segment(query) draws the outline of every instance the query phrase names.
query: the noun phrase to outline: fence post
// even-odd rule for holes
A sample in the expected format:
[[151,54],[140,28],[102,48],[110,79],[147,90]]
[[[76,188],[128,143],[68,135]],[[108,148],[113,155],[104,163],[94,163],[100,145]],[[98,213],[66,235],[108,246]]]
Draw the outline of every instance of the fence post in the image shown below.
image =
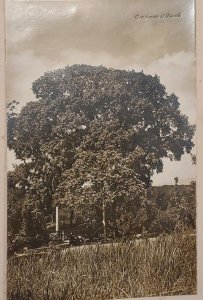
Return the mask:
[[56,206],[56,233],[59,233],[59,208],[60,207]]

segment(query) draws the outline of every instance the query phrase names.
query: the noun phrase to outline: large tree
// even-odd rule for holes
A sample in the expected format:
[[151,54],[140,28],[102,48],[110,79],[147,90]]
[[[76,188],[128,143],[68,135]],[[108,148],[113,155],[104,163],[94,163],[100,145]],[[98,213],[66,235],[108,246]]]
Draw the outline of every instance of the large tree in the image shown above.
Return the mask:
[[[70,183],[74,185],[74,179],[77,183],[77,192],[80,191],[87,196],[84,201],[91,198],[100,203],[107,203],[112,200],[114,193],[126,193],[126,199],[130,192],[137,189],[138,181],[142,188],[149,186],[154,171],[161,172],[163,167],[162,159],[168,157],[172,160],[180,160],[182,155],[191,151],[193,144],[194,126],[189,124],[187,116],[181,113],[178,99],[174,94],[168,95],[158,76],[146,75],[142,72],[108,69],[102,66],[98,67],[83,65],[74,65],[45,74],[33,83],[33,91],[36,97],[36,101],[29,102],[24,106],[19,114],[13,114],[13,105],[8,117],[8,148],[14,150],[17,158],[21,159],[26,170],[26,178],[29,183],[26,194],[40,203],[40,207],[49,213],[53,198],[64,193],[65,189],[68,194],[66,200],[68,204],[73,203],[74,193],[70,194],[71,188]],[[83,169],[84,180],[80,182],[83,186],[88,176],[93,176],[94,182],[98,182],[101,178],[101,161],[104,161],[105,170],[115,165],[108,161],[112,155],[112,161],[119,158],[121,167],[118,176],[117,188],[111,190],[108,172],[99,189],[95,194],[95,185],[91,184],[88,189],[81,189],[78,185],[82,177],[77,168]],[[88,165],[87,162],[90,158],[99,164]],[[81,202],[79,194],[76,201]]]

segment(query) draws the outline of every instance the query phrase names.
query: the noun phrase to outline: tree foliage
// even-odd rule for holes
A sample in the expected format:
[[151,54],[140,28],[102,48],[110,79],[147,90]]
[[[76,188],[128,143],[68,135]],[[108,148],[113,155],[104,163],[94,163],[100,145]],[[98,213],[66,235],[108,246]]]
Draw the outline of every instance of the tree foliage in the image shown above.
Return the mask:
[[174,230],[180,230],[186,228],[195,229],[196,225],[196,184],[193,180],[189,185],[183,185],[177,186],[175,182],[175,186],[171,186],[151,187],[151,198],[155,200],[156,204],[156,212],[152,222],[150,226],[149,230],[156,233],[167,232],[169,233]]
[[129,218],[128,210],[135,212],[139,210],[146,198],[146,191],[142,181],[138,179],[132,165],[140,155],[139,150],[137,153],[133,152],[133,160],[131,156],[125,157],[113,150],[102,151],[98,152],[82,151],[77,155],[76,160],[72,168],[64,172],[63,176],[54,196],[57,203],[60,198],[60,203],[67,205],[71,208],[78,209],[81,214],[85,215],[87,210],[98,210],[103,213],[102,222],[105,227],[110,227],[113,232],[118,235],[123,232],[123,225],[120,223],[125,223],[127,217],[131,232],[133,227]]
[[174,94],[168,95],[158,76],[146,75],[142,72],[108,69],[102,66],[98,67],[83,65],[73,65],[51,72],[46,73],[33,83],[33,92],[36,97],[36,101],[29,102],[24,106],[19,114],[14,113],[15,102],[10,104],[8,116],[8,147],[15,151],[16,157],[22,161],[21,168],[25,174],[19,180],[19,185],[26,196],[34,202],[43,213],[49,215],[51,211],[51,205],[58,201],[76,209],[80,206],[92,207],[111,206],[115,214],[120,214],[112,226],[122,231],[121,223],[125,224],[125,218],[122,220],[127,208],[131,207],[132,221],[140,209],[144,209],[144,205],[146,198],[145,188],[149,186],[154,171],[161,172],[163,167],[162,159],[167,157],[173,160],[180,160],[183,153],[190,153],[193,145],[194,126],[190,125],[187,117],[180,112],[178,99]]

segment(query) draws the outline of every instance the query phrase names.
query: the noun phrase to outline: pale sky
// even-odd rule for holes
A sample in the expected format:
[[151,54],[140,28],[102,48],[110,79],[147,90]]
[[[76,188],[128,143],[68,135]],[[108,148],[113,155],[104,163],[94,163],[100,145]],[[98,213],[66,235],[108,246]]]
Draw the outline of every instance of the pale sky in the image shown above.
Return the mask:
[[[195,114],[196,108],[195,66],[194,31],[193,21],[194,13],[193,0],[134,0],[50,1],[17,1],[7,0],[6,8],[7,14],[7,101],[16,100],[20,102],[21,107],[34,98],[31,89],[32,82],[49,70],[55,69],[74,64],[81,64],[100,65],[120,69],[133,69],[137,71],[143,70],[147,74],[157,74],[169,93],[174,92],[179,98],[182,112],[189,116],[190,122],[194,124],[196,120]],[[180,177],[180,183],[188,183],[195,178],[195,167],[191,162],[190,156],[185,155],[180,162],[171,162],[164,159],[164,172],[153,177],[154,185],[165,184],[173,184],[176,176]],[[182,18],[136,20],[135,16],[161,15],[166,13],[175,14],[182,14]],[[8,152],[8,170],[15,161],[14,153]]]

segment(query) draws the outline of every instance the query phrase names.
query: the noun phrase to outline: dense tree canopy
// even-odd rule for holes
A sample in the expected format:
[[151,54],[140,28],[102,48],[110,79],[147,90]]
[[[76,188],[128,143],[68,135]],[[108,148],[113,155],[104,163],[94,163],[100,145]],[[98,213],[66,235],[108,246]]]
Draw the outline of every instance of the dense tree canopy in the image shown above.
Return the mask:
[[178,99],[174,94],[168,95],[158,76],[146,75],[142,72],[108,69],[102,66],[98,67],[83,65],[73,65],[73,66],[46,73],[33,83],[33,92],[36,97],[36,101],[28,102],[17,115],[13,112],[14,106],[10,103],[10,111],[8,115],[8,147],[15,151],[16,157],[22,160],[21,169],[25,169],[23,180],[28,183],[21,184],[28,198],[35,200],[39,208],[49,213],[53,201],[65,203],[76,208],[79,204],[106,205],[110,202],[116,204],[118,209],[126,199],[131,202],[133,209],[137,211],[142,208],[142,202],[145,198],[145,188],[150,185],[153,172],[161,172],[163,167],[162,159],[167,156],[172,160],[180,160],[182,155],[191,151],[193,144],[194,126],[190,125],[187,117],[180,112]]
[[[146,197],[146,192],[142,182],[137,177],[137,175],[133,169],[131,156],[129,159],[114,151],[107,150],[98,152],[82,151],[77,155],[76,160],[72,168],[65,171],[61,178],[61,182],[58,187],[54,196],[57,203],[59,198],[61,203],[66,205],[68,201],[69,208],[70,207],[81,210],[82,214],[86,215],[88,210],[99,210],[102,214],[102,222],[105,230],[106,226],[114,228],[111,230],[118,234],[123,232],[123,226],[121,226],[121,218],[125,223],[126,217],[130,223],[128,210],[137,212],[143,204]],[[113,220],[108,215],[109,224],[106,224],[106,215],[109,211],[113,216]],[[134,160],[136,156],[134,152]],[[139,153],[136,154],[139,158]]]

